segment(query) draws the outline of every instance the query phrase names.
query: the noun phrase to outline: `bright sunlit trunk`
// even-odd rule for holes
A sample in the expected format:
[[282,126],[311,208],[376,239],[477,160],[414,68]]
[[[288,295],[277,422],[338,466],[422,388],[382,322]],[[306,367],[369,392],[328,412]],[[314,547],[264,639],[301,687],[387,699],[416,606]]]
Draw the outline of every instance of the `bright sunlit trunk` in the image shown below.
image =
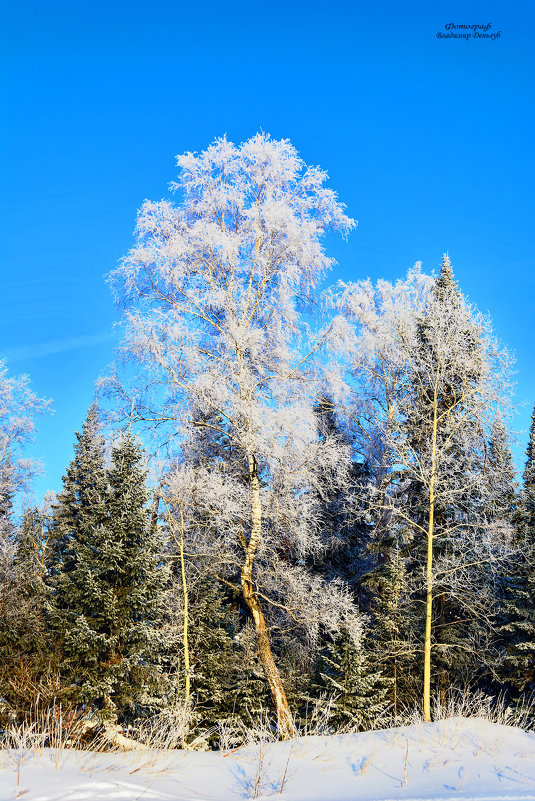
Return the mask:
[[433,545],[434,529],[435,495],[436,462],[437,456],[437,394],[435,386],[435,392],[433,414],[432,445],[431,456],[431,471],[429,483],[429,511],[427,541],[426,593],[426,615],[424,649],[424,676],[423,699],[423,711],[425,723],[431,721],[430,697],[431,679],[431,642],[433,603]]
[[282,739],[290,739],[295,733],[295,727],[279,672],[273,657],[266,622],[259,599],[255,591],[252,576],[255,557],[261,538],[261,522],[262,514],[260,492],[260,486],[256,466],[256,461],[253,455],[248,456],[249,467],[251,510],[251,533],[241,571],[241,582],[244,599],[251,613],[255,626],[259,656],[269,685],[277,716],[277,721],[279,733]]

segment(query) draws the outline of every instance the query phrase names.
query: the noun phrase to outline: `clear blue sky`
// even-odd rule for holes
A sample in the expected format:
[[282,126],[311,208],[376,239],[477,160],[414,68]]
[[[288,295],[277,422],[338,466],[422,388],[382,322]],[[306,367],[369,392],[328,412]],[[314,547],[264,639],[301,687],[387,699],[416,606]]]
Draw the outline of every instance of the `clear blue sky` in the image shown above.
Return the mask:
[[[61,476],[71,458],[75,429],[79,429],[93,395],[95,381],[113,359],[115,310],[104,277],[131,245],[136,212],[142,201],[167,196],[167,183],[175,178],[174,155],[189,150],[202,150],[220,134],[240,143],[261,129],[277,138],[290,138],[308,164],[320,164],[359,225],[348,243],[333,240],[330,249],[340,263],[331,278],[396,278],[418,259],[427,271],[435,269],[447,249],[462,289],[481,310],[491,312],[498,335],[517,355],[518,404],[525,404],[514,426],[526,430],[535,396],[535,354],[533,348],[534,261],[535,13],[532,3],[462,2],[434,3],[362,2],[220,2],[188,3],[171,0],[4,2],[2,14],[2,160],[0,356],[6,357],[12,374],[29,373],[36,393],[54,399],[55,416],[42,421],[31,453],[46,462],[46,472],[35,484],[38,497],[48,487],[60,490]],[[491,24],[499,40],[441,40],[435,36],[448,23]]]

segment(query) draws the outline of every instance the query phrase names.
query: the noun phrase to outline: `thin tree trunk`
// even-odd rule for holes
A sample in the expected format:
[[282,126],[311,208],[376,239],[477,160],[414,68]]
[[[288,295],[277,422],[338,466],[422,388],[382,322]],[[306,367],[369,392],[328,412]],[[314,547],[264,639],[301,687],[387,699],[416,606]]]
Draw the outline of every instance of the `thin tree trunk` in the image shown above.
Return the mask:
[[394,657],[394,683],[393,687],[394,693],[394,697],[393,701],[394,709],[395,714],[397,714],[397,657]]
[[190,662],[189,641],[188,637],[189,633],[189,597],[185,567],[184,542],[184,523],[182,503],[178,502],[180,525],[180,535],[177,539],[174,523],[165,498],[164,501],[167,513],[167,518],[170,532],[179,550],[179,557],[181,572],[181,579],[184,609],[183,614],[183,637],[184,659],[185,681],[185,701],[187,705],[190,701],[191,689]]
[[184,549],[184,525],[182,505],[180,502],[179,506],[180,520],[180,537],[179,546],[184,609],[183,620],[183,638],[184,656],[185,678],[185,700],[188,705],[190,698],[190,669],[189,646],[188,635],[189,631],[188,624],[188,614],[189,610],[188,605],[188,590],[185,570]]
[[431,461],[431,472],[429,486],[429,521],[427,537],[427,559],[426,582],[426,616],[424,650],[424,673],[423,706],[424,722],[431,722],[430,698],[431,676],[431,641],[433,589],[433,548],[434,526],[435,498],[436,455],[437,447],[437,399],[435,386],[435,392],[433,416],[432,446]]
[[153,495],[153,500],[152,505],[151,516],[150,531],[153,536],[156,534],[158,526],[159,505],[161,486],[159,483],[157,489],[154,490]]
[[261,510],[260,487],[254,455],[249,455],[248,459],[249,465],[252,522],[250,539],[245,552],[245,560],[241,570],[241,582],[244,599],[252,615],[255,625],[259,656],[269,685],[277,716],[277,721],[279,733],[282,739],[290,739],[295,733],[295,726],[288,703],[280,674],[273,658],[267,627],[260,602],[254,588],[252,576],[255,556],[261,539]]

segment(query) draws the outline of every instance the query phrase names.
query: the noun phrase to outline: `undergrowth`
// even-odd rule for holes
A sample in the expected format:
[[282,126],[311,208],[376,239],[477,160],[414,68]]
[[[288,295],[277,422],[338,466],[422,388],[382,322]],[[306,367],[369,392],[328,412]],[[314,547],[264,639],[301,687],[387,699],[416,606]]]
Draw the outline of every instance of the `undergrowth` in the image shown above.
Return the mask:
[[[86,714],[63,710],[61,705],[35,711],[30,720],[8,724],[0,734],[0,748],[29,754],[48,749],[54,761],[59,762],[66,750],[75,749],[102,752],[133,750],[147,752],[185,750],[218,750],[228,752],[248,747],[260,747],[278,740],[276,724],[267,710],[246,722],[238,718],[221,720],[218,724],[205,729],[193,728],[194,710],[189,706],[177,704],[156,715],[124,729],[97,725]],[[491,696],[479,691],[473,692],[451,689],[443,702],[435,697],[432,709],[432,720],[439,721],[454,718],[476,718],[502,725],[513,726],[525,730],[534,730],[535,714],[535,699],[532,695],[522,703],[510,704],[503,695]],[[310,711],[305,723],[296,730],[296,740],[311,735],[324,736],[356,733],[356,728],[334,729],[329,721],[332,699],[323,698]],[[378,717],[370,728],[374,730],[424,724],[421,712],[413,708],[407,708],[396,713],[391,710]]]

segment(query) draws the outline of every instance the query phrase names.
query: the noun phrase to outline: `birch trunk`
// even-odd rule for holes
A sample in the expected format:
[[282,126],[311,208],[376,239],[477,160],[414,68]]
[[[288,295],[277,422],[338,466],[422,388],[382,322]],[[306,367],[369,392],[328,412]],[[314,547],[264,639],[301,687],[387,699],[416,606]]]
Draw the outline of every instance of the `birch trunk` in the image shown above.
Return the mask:
[[189,597],[187,580],[185,563],[184,544],[184,520],[182,502],[178,503],[180,524],[180,536],[177,538],[173,520],[165,499],[164,502],[167,512],[167,518],[170,532],[179,550],[179,555],[181,574],[181,580],[183,596],[183,637],[184,659],[185,683],[185,703],[189,704],[191,693],[191,675],[190,662],[189,639]]
[[269,639],[268,631],[261,604],[254,588],[252,575],[256,553],[261,540],[261,518],[262,512],[260,494],[260,487],[254,455],[248,455],[249,468],[251,503],[251,534],[245,553],[245,560],[241,570],[241,583],[244,599],[252,615],[255,626],[258,648],[258,653],[269,685],[277,716],[277,721],[279,733],[282,739],[289,739],[295,735],[295,726],[285,693],[280,674],[274,660]]
[[184,524],[182,504],[179,505],[180,521],[180,542],[179,546],[184,610],[183,619],[183,637],[184,657],[185,679],[185,698],[186,704],[189,704],[191,691],[190,682],[191,684],[191,678],[188,635],[189,631],[189,621],[188,617],[189,613],[189,606],[188,587],[186,578],[184,552]]
[[424,676],[423,699],[424,722],[431,722],[430,698],[431,676],[431,644],[433,593],[433,548],[435,501],[435,485],[437,450],[437,390],[435,385],[432,438],[431,471],[429,485],[429,518],[427,538],[426,599],[426,616],[424,650]]

